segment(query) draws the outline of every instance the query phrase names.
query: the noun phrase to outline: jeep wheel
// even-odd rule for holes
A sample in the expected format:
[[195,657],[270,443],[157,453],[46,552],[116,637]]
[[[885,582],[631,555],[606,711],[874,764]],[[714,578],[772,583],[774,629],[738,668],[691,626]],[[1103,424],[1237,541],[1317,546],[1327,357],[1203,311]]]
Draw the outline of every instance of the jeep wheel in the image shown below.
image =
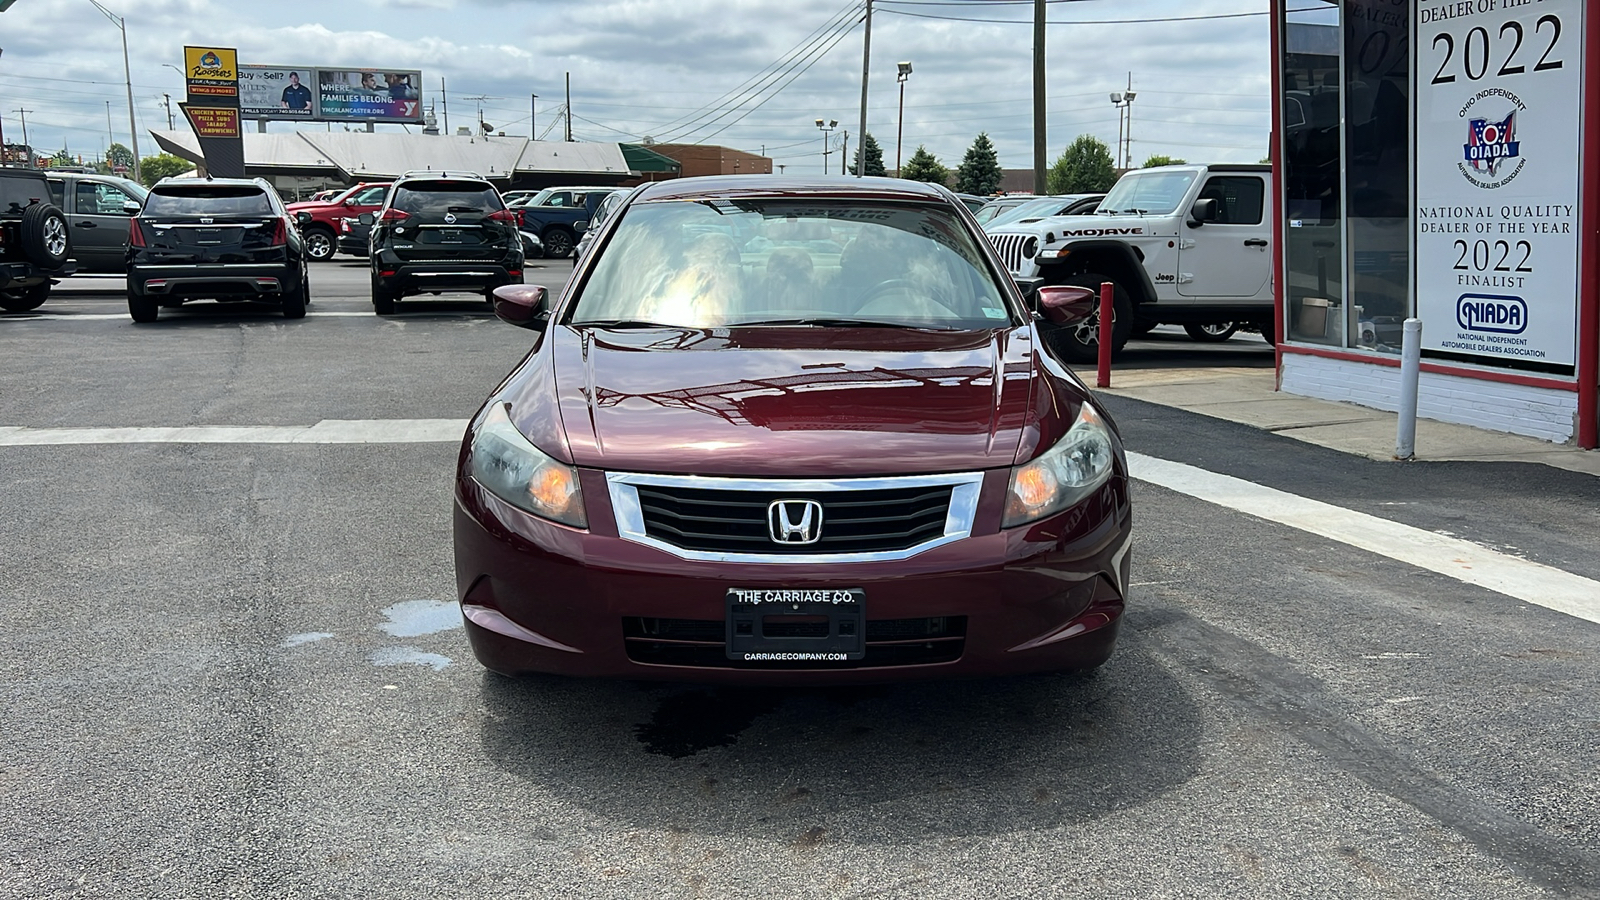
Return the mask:
[[127,298],[129,313],[135,323],[152,323],[157,321],[159,316],[159,304],[155,297],[146,295],[142,296],[129,289]]
[[[1071,326],[1050,328],[1045,335],[1048,346],[1067,363],[1090,364],[1097,362],[1099,349],[1100,315],[1097,302],[1094,312],[1085,321]],[[1121,285],[1113,283],[1113,355],[1120,352],[1132,334],[1134,317],[1128,297]],[[1085,287],[1098,293],[1101,283],[1112,280],[1099,274],[1090,273],[1068,277],[1059,283],[1067,285]]]
[[304,239],[307,257],[312,261],[319,262],[331,259],[334,255],[337,248],[335,238],[331,232],[322,228],[313,228],[304,231]]
[[49,295],[51,288],[51,283],[47,281],[30,287],[4,291],[0,291],[0,308],[10,312],[26,312],[37,308],[45,302]]
[[564,228],[552,227],[545,230],[540,237],[543,245],[545,258],[556,259],[562,259],[567,257],[572,253],[575,243],[572,234]]
[[1186,324],[1184,328],[1189,337],[1197,342],[1216,343],[1227,341],[1238,331],[1239,323],[1233,322],[1200,324]]
[[34,263],[42,268],[53,269],[58,268],[66,262],[70,254],[70,235],[65,216],[58,207],[48,204],[32,204],[26,208],[21,219],[20,228],[24,253]]

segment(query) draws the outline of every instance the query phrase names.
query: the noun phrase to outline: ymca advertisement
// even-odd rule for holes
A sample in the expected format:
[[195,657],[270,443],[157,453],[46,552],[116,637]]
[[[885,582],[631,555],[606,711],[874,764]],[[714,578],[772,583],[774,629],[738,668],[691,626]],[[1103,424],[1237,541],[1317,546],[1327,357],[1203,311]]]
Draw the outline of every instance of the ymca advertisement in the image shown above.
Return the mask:
[[315,69],[307,67],[285,67],[242,65],[239,69],[239,91],[241,112],[247,118],[292,119],[314,119],[317,113],[314,92],[316,82]]
[[422,118],[420,95],[421,73],[416,71],[395,71],[319,69],[317,92],[318,118],[336,120],[375,120],[393,122],[420,122]]
[[1570,371],[1576,360],[1581,116],[1576,115],[1583,87],[1585,0],[1421,0],[1415,5],[1416,153],[1417,230],[1416,241],[1417,309],[1423,324],[1423,349],[1469,357],[1484,364],[1527,363],[1538,369]]

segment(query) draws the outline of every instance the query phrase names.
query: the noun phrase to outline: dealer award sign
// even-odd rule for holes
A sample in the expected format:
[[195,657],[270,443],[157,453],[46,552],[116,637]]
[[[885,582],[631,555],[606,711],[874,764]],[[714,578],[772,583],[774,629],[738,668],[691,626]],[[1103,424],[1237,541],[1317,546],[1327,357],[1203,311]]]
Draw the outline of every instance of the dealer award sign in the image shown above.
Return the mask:
[[1416,296],[1425,349],[1496,365],[1516,361],[1549,370],[1570,369],[1576,361],[1581,115],[1584,56],[1584,0],[1417,0],[1414,27],[1416,98]]

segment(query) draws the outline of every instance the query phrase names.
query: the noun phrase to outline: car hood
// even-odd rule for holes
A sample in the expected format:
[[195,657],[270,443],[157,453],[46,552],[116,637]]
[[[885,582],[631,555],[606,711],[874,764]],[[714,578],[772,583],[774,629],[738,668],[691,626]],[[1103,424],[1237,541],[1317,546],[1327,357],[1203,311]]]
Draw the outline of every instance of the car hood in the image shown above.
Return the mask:
[[340,211],[348,209],[341,204],[334,204],[310,201],[299,201],[301,202],[290,203],[285,205],[286,210],[292,213],[303,211],[313,212],[324,211]]
[[[687,474],[814,477],[963,471],[1012,465],[1022,444],[1031,449],[1037,442],[1041,416],[1058,416],[1055,402],[1040,402],[1031,328],[970,332],[941,332],[876,328],[586,329],[551,326],[546,371],[526,388],[554,395],[571,462],[605,470]],[[534,398],[511,398],[517,424],[529,436],[549,435],[549,405]]]

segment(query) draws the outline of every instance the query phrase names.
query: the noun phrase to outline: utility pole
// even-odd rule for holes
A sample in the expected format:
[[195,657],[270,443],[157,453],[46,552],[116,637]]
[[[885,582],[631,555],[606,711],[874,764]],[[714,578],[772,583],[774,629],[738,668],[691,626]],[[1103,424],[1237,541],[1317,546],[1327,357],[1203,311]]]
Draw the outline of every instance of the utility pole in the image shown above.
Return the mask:
[[35,163],[33,157],[33,151],[29,142],[26,125],[26,114],[33,111],[20,108],[12,111],[19,114],[23,135],[23,142],[25,154],[26,168],[35,168]]
[[108,137],[108,153],[111,144],[115,142],[113,132],[110,104],[109,100],[105,101],[107,117]]
[[450,135],[448,115],[448,99],[446,87],[445,78],[441,75],[441,94],[442,108],[444,123],[444,134]]
[[571,143],[572,139],[572,119],[571,106],[570,83],[570,72],[566,72],[566,103],[565,110],[566,130],[566,141]]
[[[849,133],[847,129],[842,132],[841,161],[841,169],[848,175],[848,151]],[[856,176],[860,177],[859,170]]]
[[168,121],[168,130],[174,130],[174,120],[171,105],[170,93],[164,93],[163,96],[166,109],[166,113]]
[[[0,116],[0,169],[8,166],[6,150],[5,151],[6,144],[4,139],[3,122],[3,116]],[[3,55],[3,48],[0,48],[0,55]]]
[[[870,44],[873,0],[865,0],[865,26],[863,46],[863,68],[858,136],[865,136],[867,127],[868,82],[870,61]],[[865,156],[862,152],[857,162],[855,174],[858,178],[864,176]],[[842,158],[848,164],[847,152]],[[848,142],[848,132],[846,132],[846,147]],[[864,142],[864,137],[858,139]]]
[[137,125],[131,85],[131,69],[127,47],[125,18],[114,14],[96,0],[89,1],[110,20],[119,27],[122,39],[130,130],[131,148],[133,156],[133,180],[142,182],[142,176],[137,134]]
[[531,94],[530,107],[530,133],[529,137],[530,141],[536,140],[536,102],[538,98],[538,94]]
[[1040,195],[1047,194],[1046,169],[1047,145],[1045,99],[1045,28],[1046,0],[1034,0],[1033,86],[1034,193]]

